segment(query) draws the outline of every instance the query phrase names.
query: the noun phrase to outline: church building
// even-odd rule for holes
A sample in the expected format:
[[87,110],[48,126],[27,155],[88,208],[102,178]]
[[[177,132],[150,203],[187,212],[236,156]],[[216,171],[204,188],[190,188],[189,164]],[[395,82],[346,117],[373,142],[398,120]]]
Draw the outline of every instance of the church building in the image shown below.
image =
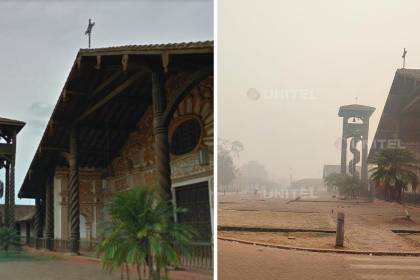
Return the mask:
[[180,213],[176,218],[178,222],[187,223],[193,226],[199,234],[196,241],[194,250],[211,262],[212,257],[213,189],[213,148],[214,144],[213,129],[213,41],[150,45],[138,45],[80,50],[77,55],[31,163],[19,193],[20,198],[36,199],[36,211],[34,221],[34,235],[30,244],[39,248],[76,253],[94,249],[101,222],[107,219],[105,207],[113,194],[137,187],[148,186],[160,187],[171,196],[174,205],[188,209],[187,213]]

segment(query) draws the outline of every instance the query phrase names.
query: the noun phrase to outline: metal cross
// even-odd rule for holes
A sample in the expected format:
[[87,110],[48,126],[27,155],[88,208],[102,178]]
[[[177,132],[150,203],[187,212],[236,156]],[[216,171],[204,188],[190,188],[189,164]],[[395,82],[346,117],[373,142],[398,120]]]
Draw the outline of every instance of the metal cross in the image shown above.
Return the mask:
[[85,32],[85,35],[88,35],[89,41],[88,46],[89,44],[89,48],[91,48],[91,35],[92,29],[95,24],[95,22],[92,22],[90,18],[89,21],[87,29]]
[[356,95],[355,100],[356,104],[358,104],[358,97]]
[[403,68],[405,68],[405,60],[407,52],[405,48],[404,47],[403,56],[402,54],[403,62]]

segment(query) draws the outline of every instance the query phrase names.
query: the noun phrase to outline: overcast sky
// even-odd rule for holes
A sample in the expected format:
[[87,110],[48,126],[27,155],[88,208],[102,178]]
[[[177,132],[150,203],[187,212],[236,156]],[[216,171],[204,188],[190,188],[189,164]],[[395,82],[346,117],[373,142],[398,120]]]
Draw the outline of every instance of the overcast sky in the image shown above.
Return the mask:
[[[93,30],[92,47],[102,47],[131,44],[168,43],[187,41],[213,40],[213,4],[211,0],[158,1],[80,1],[73,3],[69,1],[0,1],[0,81],[1,89],[0,116],[25,121],[27,125],[18,136],[18,147],[16,169],[16,194],[19,189],[39,142],[47,122],[79,49],[87,47],[87,38],[84,34],[89,17],[96,22]],[[18,199],[17,203],[27,202]]]
[[[420,1],[337,1],[333,0],[307,1],[264,0],[256,2],[249,0],[219,1],[219,123],[219,137],[242,141],[245,147],[240,160],[244,162],[254,159],[264,164],[272,176],[288,178],[291,167],[295,179],[308,177],[321,178],[323,164],[340,164],[340,146],[336,143],[341,135],[342,121],[337,115],[339,106],[354,103],[357,95],[359,104],[377,107],[371,120],[370,141],[374,134],[396,70],[402,66],[401,56],[404,46],[408,51],[406,68],[420,68],[420,43],[418,14]],[[259,94],[261,98],[251,99]]]

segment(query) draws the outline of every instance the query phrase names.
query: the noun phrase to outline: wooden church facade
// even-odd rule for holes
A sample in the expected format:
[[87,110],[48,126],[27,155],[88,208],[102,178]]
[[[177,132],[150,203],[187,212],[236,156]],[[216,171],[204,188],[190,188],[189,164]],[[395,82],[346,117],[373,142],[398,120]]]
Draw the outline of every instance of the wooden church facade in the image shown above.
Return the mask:
[[116,47],[97,49],[83,49],[79,52],[27,173],[19,194],[20,198],[33,198],[36,202],[33,245],[53,250],[65,250],[76,253],[94,247],[100,223],[107,218],[104,207],[114,193],[127,190],[134,187],[149,186],[161,187],[171,195],[174,204],[191,210],[176,217],[178,221],[191,224],[200,233],[197,242],[201,254],[207,255],[210,263],[212,246],[213,146],[213,42],[189,43]]

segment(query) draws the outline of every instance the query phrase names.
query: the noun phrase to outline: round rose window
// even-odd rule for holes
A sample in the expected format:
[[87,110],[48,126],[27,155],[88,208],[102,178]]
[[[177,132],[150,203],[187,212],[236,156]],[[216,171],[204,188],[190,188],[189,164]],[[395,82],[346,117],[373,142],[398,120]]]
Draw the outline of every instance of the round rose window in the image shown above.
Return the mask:
[[171,142],[171,153],[175,155],[182,155],[190,152],[194,150],[199,143],[202,131],[200,122],[194,118],[185,121],[179,124],[175,129],[172,135]]

